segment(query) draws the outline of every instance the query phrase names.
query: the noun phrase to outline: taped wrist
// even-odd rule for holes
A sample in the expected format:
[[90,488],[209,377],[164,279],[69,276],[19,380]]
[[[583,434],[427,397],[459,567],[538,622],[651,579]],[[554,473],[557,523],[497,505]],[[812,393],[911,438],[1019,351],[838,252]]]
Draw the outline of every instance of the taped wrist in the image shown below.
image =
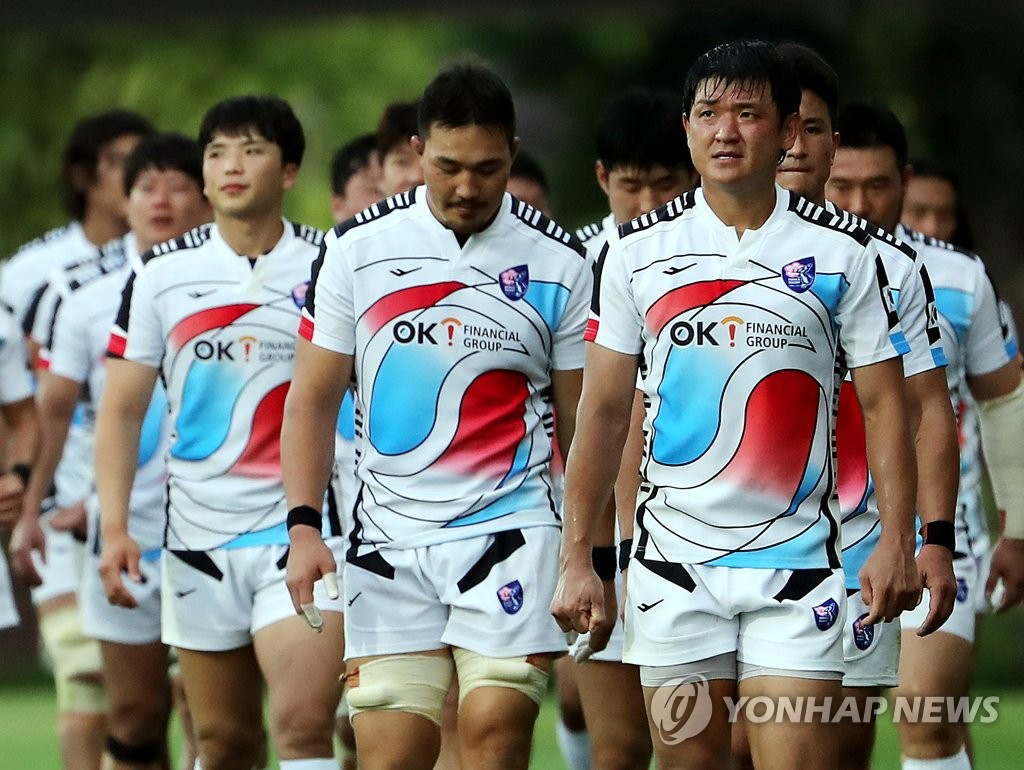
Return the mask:
[[1024,454],[1020,447],[1021,438],[1024,434],[1024,381],[1010,394],[978,403],[978,408],[983,448],[997,506],[1007,512],[1003,536],[1009,538],[1024,539]]

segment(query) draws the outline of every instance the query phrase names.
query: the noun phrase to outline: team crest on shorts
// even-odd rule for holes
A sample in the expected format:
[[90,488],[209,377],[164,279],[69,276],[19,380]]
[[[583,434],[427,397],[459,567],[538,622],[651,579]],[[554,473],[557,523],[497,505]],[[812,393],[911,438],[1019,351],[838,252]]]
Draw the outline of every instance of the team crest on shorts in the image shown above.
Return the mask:
[[815,264],[815,258],[811,256],[783,265],[782,273],[786,286],[798,294],[809,290],[814,282],[816,273]]
[[856,647],[861,650],[867,650],[871,645],[873,641],[875,632],[875,628],[873,624],[867,625],[863,624],[863,619],[867,617],[867,612],[853,621],[852,628],[853,628],[854,640]]
[[524,595],[522,585],[518,580],[514,580],[498,589],[497,596],[504,611],[508,614],[515,614],[522,608],[524,601]]
[[529,284],[529,273],[527,265],[520,265],[520,266],[509,268],[503,271],[499,275],[499,283],[504,294],[508,298],[512,300],[519,300],[526,294]]
[[833,599],[829,599],[822,604],[812,607],[817,627],[822,631],[828,630],[834,625],[838,618],[839,614],[839,604]]
[[969,589],[966,580],[961,577],[956,578],[957,586],[956,601],[962,603],[967,600]]
[[296,285],[291,291],[291,296],[296,306],[300,309],[304,308],[307,293],[310,281],[306,281]]

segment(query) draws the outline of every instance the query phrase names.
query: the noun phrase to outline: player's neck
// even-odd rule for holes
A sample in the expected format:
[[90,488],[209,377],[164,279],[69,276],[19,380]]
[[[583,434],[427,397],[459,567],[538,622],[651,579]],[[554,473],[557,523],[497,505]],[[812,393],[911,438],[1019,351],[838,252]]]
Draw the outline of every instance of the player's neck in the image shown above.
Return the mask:
[[80,222],[86,239],[95,246],[101,246],[113,239],[124,235],[128,229],[127,223],[124,217],[120,215],[114,215],[95,210],[89,210]]
[[776,205],[776,193],[774,185],[769,186],[761,185],[744,188],[731,187],[727,189],[713,185],[705,185],[703,190],[705,201],[718,218],[726,225],[734,228],[740,237],[747,230],[756,230],[766,222]]
[[279,211],[275,215],[256,218],[240,219],[216,213],[214,218],[222,238],[240,257],[256,258],[271,251],[281,238],[283,231],[283,225]]

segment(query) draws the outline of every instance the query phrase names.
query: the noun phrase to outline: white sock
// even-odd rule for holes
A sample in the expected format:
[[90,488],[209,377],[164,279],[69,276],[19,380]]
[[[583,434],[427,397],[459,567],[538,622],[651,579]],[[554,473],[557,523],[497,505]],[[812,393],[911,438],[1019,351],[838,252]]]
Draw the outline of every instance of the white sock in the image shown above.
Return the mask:
[[956,755],[937,759],[920,759],[904,757],[902,761],[902,770],[971,770],[971,765],[965,748],[963,747]]
[[338,770],[339,765],[332,756],[327,758],[315,758],[284,760],[279,760],[279,766],[280,770]]
[[576,732],[569,730],[560,718],[556,718],[556,737],[559,748],[569,770],[591,770],[591,747],[589,735],[585,730]]

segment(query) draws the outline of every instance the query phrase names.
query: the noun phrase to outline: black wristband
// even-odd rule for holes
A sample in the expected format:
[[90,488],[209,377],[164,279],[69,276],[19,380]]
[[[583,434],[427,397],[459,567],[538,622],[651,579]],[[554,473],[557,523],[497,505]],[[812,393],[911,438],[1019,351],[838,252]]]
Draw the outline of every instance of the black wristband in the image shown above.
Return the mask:
[[22,463],[13,464],[8,472],[18,476],[21,480],[24,486],[27,488],[31,474],[31,468],[28,464]]
[[926,523],[922,526],[919,532],[924,539],[924,545],[939,545],[948,548],[951,553],[955,551],[955,532],[954,523],[947,521],[934,521]]
[[618,566],[620,572],[624,572],[628,568],[630,559],[633,542],[633,538],[628,538],[620,541],[618,555]]
[[301,525],[309,526],[314,528],[319,532],[322,528],[322,515],[320,511],[308,505],[300,505],[290,510],[287,515],[287,529],[290,531],[294,526]]
[[610,581],[615,579],[616,569],[616,551],[615,546],[603,546],[592,548],[592,559],[594,570],[598,576],[603,581]]

